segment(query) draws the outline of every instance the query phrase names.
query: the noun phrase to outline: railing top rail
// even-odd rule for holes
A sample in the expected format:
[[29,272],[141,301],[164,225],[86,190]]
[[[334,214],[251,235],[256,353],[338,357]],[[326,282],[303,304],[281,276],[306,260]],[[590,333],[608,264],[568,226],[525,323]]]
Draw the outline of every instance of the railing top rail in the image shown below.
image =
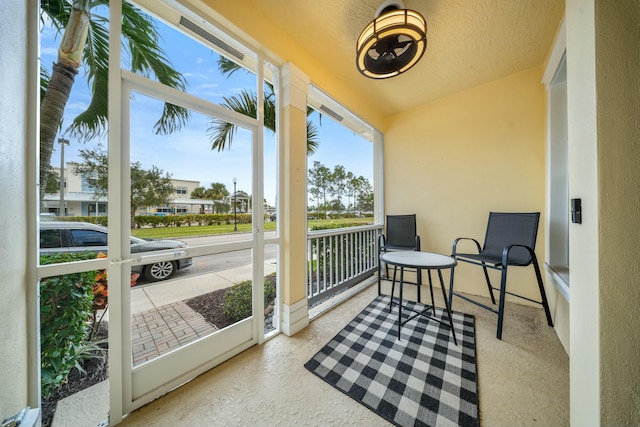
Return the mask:
[[356,233],[364,231],[373,230],[383,229],[383,224],[370,224],[372,225],[367,225],[352,227],[348,227],[331,229],[308,231],[307,235],[309,239],[310,238],[315,238],[331,236],[338,235],[342,235],[352,233]]

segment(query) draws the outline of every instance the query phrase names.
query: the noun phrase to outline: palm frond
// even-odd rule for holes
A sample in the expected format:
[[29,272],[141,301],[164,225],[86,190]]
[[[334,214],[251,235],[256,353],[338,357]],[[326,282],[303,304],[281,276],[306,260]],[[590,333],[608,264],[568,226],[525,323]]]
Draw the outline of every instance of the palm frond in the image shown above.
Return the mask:
[[89,35],[84,51],[83,59],[84,67],[91,94],[91,101],[87,108],[75,118],[69,129],[74,137],[89,139],[102,136],[107,131],[108,105],[108,30],[103,18],[93,16],[90,22]]
[[[108,18],[92,13],[87,43],[84,50],[83,63],[91,93],[91,101],[87,109],[77,116],[70,127],[71,135],[88,139],[103,136],[107,128],[108,102]],[[173,68],[169,59],[160,46],[158,31],[151,18],[140,10],[125,2],[123,6],[122,22],[123,48],[128,52],[131,59],[130,67],[131,71],[155,79],[164,84],[183,91],[188,85],[183,75]],[[161,116],[153,127],[156,134],[167,134],[181,129],[188,121],[190,114],[187,109],[175,105],[165,104]],[[107,0],[93,1],[92,6],[109,4]]]
[[314,123],[307,119],[307,154],[310,155],[314,154],[318,148],[320,143],[317,138],[318,138],[318,130]]
[[40,102],[43,99],[50,81],[50,77],[51,77],[49,73],[45,68],[41,67],[40,68]]
[[[157,28],[151,18],[138,9],[127,3],[123,3],[123,34],[127,41],[126,47],[130,54],[131,61],[130,66],[132,71],[156,79],[161,83],[173,88],[183,91],[187,88],[187,82],[183,75],[174,68],[170,60],[160,46],[161,42]],[[182,128],[188,121],[190,114],[187,109],[175,105],[165,104],[162,115],[153,127],[156,134],[169,134]]]
[[[236,126],[218,119],[212,119],[211,124],[207,129],[207,134],[211,141],[212,148],[221,151],[228,147],[230,148],[236,132]],[[257,118],[257,98],[255,94],[249,91],[243,89],[239,95],[228,97],[223,97],[223,101],[222,106],[231,110],[250,117]]]
[[227,145],[230,149],[236,130],[236,126],[225,121],[217,119],[213,119],[210,126],[207,129],[207,134],[211,139],[211,144],[212,150],[223,151]]
[[55,29],[60,33],[63,31],[69,19],[69,15],[73,4],[67,0],[40,0],[40,7],[41,15],[40,19],[43,27],[47,20],[48,20]]
[[229,59],[223,56],[220,56],[217,62],[219,71],[228,78],[230,76],[237,71],[243,69],[240,65]]

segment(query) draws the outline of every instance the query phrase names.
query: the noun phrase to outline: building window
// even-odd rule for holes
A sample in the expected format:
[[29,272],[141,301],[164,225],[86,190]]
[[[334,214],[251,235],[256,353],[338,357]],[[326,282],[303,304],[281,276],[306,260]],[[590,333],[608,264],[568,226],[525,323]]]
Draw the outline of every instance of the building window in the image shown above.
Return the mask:
[[[97,176],[89,176],[85,174],[82,174],[81,179],[81,190],[84,192],[95,192],[98,186],[98,180]],[[66,184],[65,182],[65,186],[66,188]]]
[[548,87],[549,130],[548,153],[548,249],[547,266],[560,293],[568,300],[569,294],[569,201],[568,150],[566,56],[563,56]]
[[176,187],[176,194],[181,195],[186,195],[188,192],[187,187]]

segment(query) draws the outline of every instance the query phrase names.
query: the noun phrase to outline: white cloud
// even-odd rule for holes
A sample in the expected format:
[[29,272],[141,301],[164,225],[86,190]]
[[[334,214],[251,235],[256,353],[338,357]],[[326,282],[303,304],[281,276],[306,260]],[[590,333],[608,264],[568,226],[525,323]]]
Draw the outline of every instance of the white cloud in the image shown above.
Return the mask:
[[59,50],[55,47],[49,47],[45,48],[41,48],[41,56],[52,56],[57,57],[58,51]]

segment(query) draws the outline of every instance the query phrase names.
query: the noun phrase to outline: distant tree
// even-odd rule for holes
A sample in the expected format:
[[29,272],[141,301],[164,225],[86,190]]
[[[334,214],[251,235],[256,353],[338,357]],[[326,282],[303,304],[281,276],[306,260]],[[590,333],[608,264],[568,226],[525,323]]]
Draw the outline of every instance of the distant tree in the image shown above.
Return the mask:
[[143,169],[139,161],[131,164],[131,213],[133,217],[137,209],[141,207],[157,206],[168,203],[170,195],[175,192],[175,188],[172,183],[171,178],[171,174],[165,172],[155,166],[148,170]]
[[106,197],[108,192],[108,152],[103,148],[102,144],[98,143],[94,148],[87,148],[79,150],[79,154],[82,159],[82,163],[75,164],[73,168],[74,173],[80,175],[94,193],[95,201],[101,197]]
[[369,180],[362,176],[359,176],[356,181],[357,182],[356,189],[357,199],[356,203],[359,210],[366,211],[373,211],[374,194],[373,187]]
[[331,180],[331,170],[318,161],[313,161],[313,167],[308,172],[308,191],[316,199],[319,209],[324,209],[324,218],[327,218],[327,196],[330,190]]
[[[131,166],[131,212],[132,220],[136,210],[142,207],[157,206],[167,204],[170,196],[175,190],[171,180],[171,175],[154,166],[145,170],[139,162],[133,162]],[[103,149],[101,144],[97,144],[95,149],[81,149],[79,153],[84,162],[74,165],[74,173],[82,175],[87,179],[87,183],[94,192],[94,197],[106,196],[108,192],[108,168],[107,164],[108,158],[107,152]]]
[[339,213],[345,210],[345,206],[339,198],[337,199],[332,199],[329,205],[329,207],[331,210]]
[[190,194],[190,199],[206,199],[206,191],[205,187],[199,186],[201,187],[196,187]]
[[[345,194],[346,185],[347,173],[343,165],[335,165],[333,171],[330,176],[331,184],[329,188],[329,193],[334,199],[341,200],[343,195]],[[340,211],[344,209],[344,205],[340,203],[343,207]]]
[[47,173],[47,178],[45,190],[45,194],[54,194],[59,193],[60,189],[60,175],[54,171],[49,167]]
[[348,203],[347,204],[347,210],[354,210],[355,204],[356,204],[355,199],[357,188],[358,183],[357,179],[353,173],[349,171],[346,175],[345,180],[345,192],[347,196]]
[[[201,187],[196,187],[190,194],[190,199],[197,199],[201,200],[203,199],[207,199],[207,196],[205,187],[199,186]],[[200,207],[200,213],[203,214],[205,213],[205,204],[201,204]]]
[[207,195],[214,203],[214,211],[217,213],[224,213],[229,212],[230,208],[224,200],[224,199],[231,194],[223,183],[212,183],[207,191]]
[[216,182],[211,184],[209,189],[207,190],[208,198],[214,201],[221,201],[230,194],[225,185],[221,183]]
[[[230,194],[223,183],[212,183],[208,189],[204,187],[198,187],[193,190],[190,195],[191,199],[202,199],[211,200],[213,203],[213,209],[215,213],[228,212],[229,207],[224,208],[225,204],[222,200]],[[204,213],[204,205],[201,205],[201,213]]]
[[214,212],[219,213],[229,213],[231,208],[228,203],[223,201],[215,201],[214,200],[213,205]]

